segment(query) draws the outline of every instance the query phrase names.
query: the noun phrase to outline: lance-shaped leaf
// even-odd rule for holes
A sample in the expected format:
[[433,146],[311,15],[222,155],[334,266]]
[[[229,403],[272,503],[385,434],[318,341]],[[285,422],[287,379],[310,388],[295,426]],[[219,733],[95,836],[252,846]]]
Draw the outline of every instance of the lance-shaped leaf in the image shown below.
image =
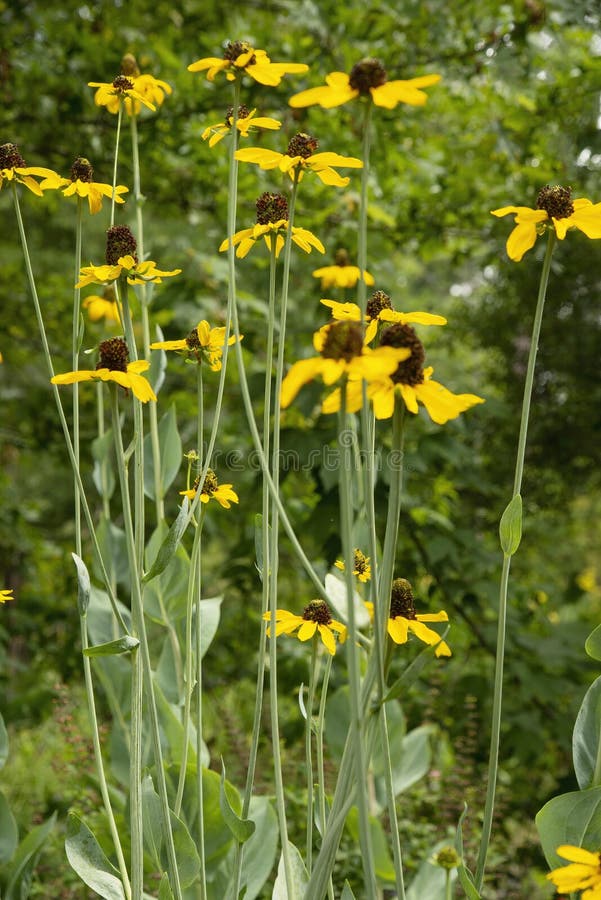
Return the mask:
[[93,833],[88,827],[77,815],[70,813],[68,818],[65,845],[66,854],[70,864],[85,884],[107,900],[125,900],[125,895],[121,879],[118,871],[109,861]]
[[518,492],[512,499],[505,509],[501,518],[499,530],[501,547],[505,556],[512,556],[517,550],[521,541],[522,527],[522,498]]
[[116,655],[131,651],[139,645],[139,640],[131,636],[127,635],[116,640],[98,645],[92,646],[85,648],[83,652],[85,656],[92,657]]
[[88,608],[90,596],[90,577],[86,566],[82,559],[76,553],[71,553],[76,567],[78,580],[78,607],[80,616],[85,616]]
[[255,823],[250,819],[244,819],[240,817],[233,808],[227,793],[226,777],[224,764],[222,759],[222,770],[220,782],[220,789],[219,800],[221,812],[225,822],[235,838],[237,842],[241,844],[248,840],[255,831]]
[[143,577],[143,582],[149,582],[164,571],[173,556],[186,529],[188,523],[189,503],[188,498],[185,496],[177,517],[171,526],[169,531],[159,549],[156,557],[150,569]]

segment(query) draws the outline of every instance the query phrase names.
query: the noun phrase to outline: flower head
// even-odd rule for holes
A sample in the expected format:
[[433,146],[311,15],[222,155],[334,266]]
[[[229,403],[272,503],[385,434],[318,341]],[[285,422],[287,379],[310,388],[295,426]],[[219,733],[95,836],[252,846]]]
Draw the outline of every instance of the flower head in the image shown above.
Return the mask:
[[284,409],[291,403],[302,386],[317,377],[321,378],[326,385],[332,385],[344,375],[349,379],[356,379],[360,387],[362,380],[370,381],[385,377],[395,371],[401,360],[407,359],[411,352],[408,348],[395,348],[387,347],[371,350],[367,345],[372,336],[368,332],[364,335],[360,324],[350,321],[338,321],[325,326],[315,333],[313,341],[315,349],[319,352],[319,356],[301,360],[293,364],[282,383],[281,398],[281,405]]
[[[350,264],[350,259],[348,253],[344,248],[340,248],[335,255],[335,264],[317,269],[312,272],[313,276],[321,279],[321,289],[325,290],[331,287],[344,288],[353,288],[362,276],[358,267]],[[362,274],[366,285],[374,285],[374,279],[372,275],[366,271]]]
[[[432,614],[416,614],[415,609],[413,592],[411,584],[405,578],[398,578],[393,581],[391,594],[390,609],[387,627],[388,634],[397,645],[407,643],[410,633],[415,635],[418,639],[431,646],[436,646],[435,653],[436,657],[452,655],[448,645],[443,641],[438,633],[423,623],[428,622],[448,622],[448,614],[444,611]],[[373,617],[373,603],[365,603],[371,615]]]
[[0,590],[0,603],[4,603],[14,599],[13,594],[13,590],[11,589],[9,590]]
[[[232,236],[232,244],[237,247],[236,254],[237,258],[244,258],[252,248],[258,239],[263,237],[268,248],[271,252],[272,240],[275,240],[275,255],[278,256],[285,242],[284,236],[289,229],[288,210],[288,203],[284,194],[265,192],[256,201],[257,222],[253,227],[241,230]],[[313,248],[324,254],[325,249],[322,243],[313,233],[306,229],[292,226],[292,241],[307,253]],[[226,251],[230,244],[229,239],[225,239],[219,247],[219,251]]]
[[60,178],[54,171],[43,167],[28,167],[15,144],[11,143],[0,144],[0,190],[2,189],[4,181],[14,181],[23,184],[32,192],[38,196],[43,196],[43,190],[54,186],[48,183],[44,188],[35,178],[44,179]]
[[[365,583],[371,579],[371,571],[370,558],[365,556],[359,549],[354,549],[353,574],[358,577],[359,581]],[[345,564],[343,560],[337,560],[334,565],[342,571],[345,571]]]
[[89,86],[98,87],[94,99],[97,106],[105,106],[110,113],[117,114],[122,102],[128,115],[139,115],[142,105],[154,111],[156,107],[162,105],[165,97],[173,92],[170,85],[164,81],[155,78],[150,74],[141,74],[135,57],[130,52],[123,56],[121,63],[121,74],[115,78],[112,83],[89,83]]
[[125,200],[120,195],[129,191],[128,187],[121,185],[116,186],[113,192],[112,185],[93,181],[93,169],[89,161],[83,157],[78,157],[72,165],[69,179],[63,178],[54,173],[43,181],[40,186],[43,190],[49,188],[60,189],[65,197],[76,196],[88,199],[89,209],[92,215],[97,213],[101,210],[103,197],[114,198],[116,203],[123,204]]
[[255,49],[247,41],[231,41],[227,44],[222,58],[216,57],[203,58],[188,66],[188,71],[195,72],[206,72],[207,80],[212,81],[219,72],[224,72],[228,80],[233,81],[238,75],[247,74],[256,81],[266,86],[275,86],[279,84],[283,76],[287,74],[300,74],[308,71],[308,66],[304,64],[284,63],[272,63],[264,50]]
[[161,283],[162,278],[175,276],[180,273],[181,269],[166,271],[159,270],[155,262],[150,259],[140,263],[137,258],[135,238],[127,226],[112,226],[107,232],[106,265],[81,267],[79,280],[75,287],[81,288],[89,284],[107,284],[115,281],[123,274],[127,274],[127,283],[131,285],[147,283]]
[[[302,617],[282,609],[277,609],[275,613],[276,629],[276,637],[282,634],[295,634],[300,641],[306,641],[310,639],[318,632],[324,645],[330,654],[334,655],[336,651],[336,644],[335,631],[338,635],[340,643],[344,643],[347,636],[347,629],[343,624],[333,619],[327,603],[323,600],[314,599],[305,607]],[[262,615],[264,620],[271,621],[271,613],[267,612]],[[271,637],[271,625],[267,629],[267,635]]]
[[99,343],[99,361],[95,370],[80,370],[57,375],[51,378],[52,383],[61,385],[87,381],[112,381],[127,389],[131,389],[135,397],[142,402],[152,400],[156,401],[156,396],[149,382],[141,374],[149,369],[150,363],[144,359],[128,363],[129,353],[126,342],[121,338],[112,338]]
[[237,151],[235,155],[238,160],[258,164],[261,169],[268,170],[277,168],[294,178],[297,172],[297,181],[301,180],[305,171],[313,171],[324,184],[343,187],[347,186],[350,179],[339,175],[333,167],[362,168],[363,164],[361,160],[350,157],[344,157],[332,152],[314,153],[318,146],[318,140],[305,133],[297,133],[289,142],[286,154],[262,148],[245,148]]
[[[425,353],[423,345],[410,325],[397,322],[384,330],[380,340],[380,347],[408,348],[411,352],[410,357],[402,361],[392,373],[369,384],[367,392],[372,404],[376,418],[383,419],[392,417],[396,395],[401,397],[407,409],[415,415],[418,411],[418,401],[425,406],[432,420],[438,424],[444,424],[476,404],[484,402],[482,398],[472,394],[455,395],[441,384],[431,378],[433,371],[432,367],[424,368]],[[353,413],[362,407],[362,394],[361,385],[351,374],[347,392],[347,410]],[[336,391],[324,400],[322,409],[324,413],[336,412],[340,407],[340,392]]]
[[556,887],[561,894],[568,894],[578,891],[583,891],[581,900],[599,900],[601,896],[601,852],[591,852],[580,847],[569,845],[560,845],[556,851],[558,855],[570,861],[571,864],[555,869],[546,876]]
[[114,286],[109,284],[104,290],[102,296],[96,295],[91,295],[85,298],[82,302],[82,307],[87,310],[89,318],[92,322],[97,322],[103,319],[107,322],[111,322],[120,323],[120,318],[118,305],[116,301]]
[[520,261],[525,253],[534,246],[537,236],[550,227],[554,228],[557,237],[563,241],[569,228],[577,228],[591,239],[601,238],[601,203],[593,204],[590,200],[583,198],[571,200],[571,188],[564,188],[560,186],[546,186],[539,191],[535,210],[527,207],[508,206],[492,211],[492,215],[499,217],[514,213],[516,226],[509,236],[506,245],[508,256],[515,261]]
[[[247,106],[239,105],[236,121],[236,128],[242,136],[246,137],[252,132],[258,129],[278,130],[281,126],[281,121],[268,117],[255,116],[256,109],[248,110]],[[224,121],[207,127],[202,134],[202,140],[209,140],[209,147],[213,147],[226,136],[230,133],[233,125],[233,107],[228,107]]]
[[[218,478],[213,470],[209,468],[202,486],[200,490],[200,498],[201,502],[206,504],[212,499],[216,500],[222,507],[227,509],[231,508],[231,503],[239,503],[238,495],[234,492],[232,484],[219,484]],[[187,497],[192,501],[199,490],[200,484],[200,476],[198,476],[195,481],[192,489],[181,491],[180,494]]]
[[[390,297],[385,292],[378,290],[373,293],[367,301],[366,312],[366,319],[368,323],[375,320],[390,323],[434,325],[444,325],[448,322],[444,316],[423,312],[414,312],[406,313],[397,311],[392,308]],[[360,307],[356,304],[349,302],[340,302],[322,298],[321,303],[331,309],[332,317],[337,320],[344,320],[361,321]]]
[[[226,327],[217,327],[211,328],[206,320],[202,320],[184,339],[176,340],[155,342],[150,345],[150,349],[159,349],[180,351],[187,355],[193,355],[199,363],[206,359],[212,371],[220,371],[222,366],[222,356],[226,332]],[[228,337],[228,346],[232,346],[236,341],[236,335]]]
[[416,106],[421,106],[426,103],[427,95],[422,89],[440,81],[441,75],[428,75],[406,80],[388,81],[387,73],[381,62],[374,58],[364,58],[354,65],[350,73],[334,72],[326,76],[326,85],[301,92],[290,98],[289,102],[292,107],[303,107],[318,105],[327,109],[339,106],[358,97],[366,97],[378,106],[393,109],[400,103]]

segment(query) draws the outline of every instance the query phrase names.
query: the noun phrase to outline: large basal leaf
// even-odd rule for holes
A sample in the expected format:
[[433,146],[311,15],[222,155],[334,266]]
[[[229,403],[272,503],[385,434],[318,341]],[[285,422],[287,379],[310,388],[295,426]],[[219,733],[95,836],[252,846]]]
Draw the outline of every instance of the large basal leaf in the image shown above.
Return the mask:
[[[300,853],[294,844],[288,841],[288,850],[290,862],[291,877],[293,894],[295,900],[303,900],[305,894],[305,890],[309,879],[307,871]],[[281,854],[278,868],[277,875],[272,894],[272,900],[289,900],[289,894],[287,888],[283,853]]]
[[601,625],[598,625],[588,636],[585,642],[585,651],[590,657],[598,661],[601,661]]
[[243,850],[242,885],[246,885],[245,900],[254,900],[258,897],[274,866],[276,857],[279,837],[279,831],[277,817],[272,805],[268,798],[259,796],[252,798],[249,810],[249,817],[255,825],[254,833],[245,844]]
[[[151,776],[147,775],[142,782],[142,802],[145,846],[159,869],[163,871],[167,870],[168,865],[164,819],[161,810],[160,798],[154,789]],[[183,888],[190,886],[196,879],[200,870],[200,860],[193,840],[185,823],[170,810],[170,826],[172,831],[180,883]]]
[[67,836],[65,842],[66,854],[70,864],[85,884],[100,895],[105,900],[125,900],[125,895],[121,879],[118,871],[109,861],[93,833],[88,827],[77,815],[70,812],[67,823]]
[[601,845],[601,787],[595,787],[587,790],[572,792],[553,798],[538,813],[535,820],[544,854],[550,867],[554,868],[565,865],[565,861],[557,855],[556,848],[563,844],[583,847],[596,853]]
[[224,762],[222,758],[222,769],[220,783],[220,792],[219,799],[221,812],[224,820],[237,842],[241,844],[246,842],[250,838],[254,832],[255,828],[254,822],[249,819],[243,819],[233,807],[229,798],[225,779],[226,773]]
[[599,745],[601,722],[601,676],[593,683],[585,695],[574,726],[572,743],[574,768],[579,787],[583,790],[592,785]]
[[3,900],[24,900],[29,894],[29,888],[37,861],[50,832],[54,827],[56,820],[56,812],[41,825],[33,828],[19,845],[5,876],[5,891],[3,895]]
[[[160,453],[160,479],[162,497],[174,480],[180,468],[182,460],[182,445],[177,426],[175,405],[173,403],[162,417],[158,426]],[[150,433],[144,438],[144,490],[149,499],[155,500],[155,486],[151,437]]]
[[18,843],[18,828],[15,820],[4,794],[0,791],[0,865],[8,862],[13,856]]

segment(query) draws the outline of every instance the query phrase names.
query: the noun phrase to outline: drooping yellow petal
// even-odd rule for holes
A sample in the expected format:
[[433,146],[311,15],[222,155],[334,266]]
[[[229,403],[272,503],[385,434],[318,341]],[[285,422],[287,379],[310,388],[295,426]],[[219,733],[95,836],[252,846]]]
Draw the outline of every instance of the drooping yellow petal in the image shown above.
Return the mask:
[[517,225],[511,233],[506,243],[506,248],[508,256],[515,261],[520,261],[525,253],[533,247],[536,241],[537,235],[536,225],[531,222],[526,222]]
[[322,373],[324,360],[320,357],[314,357],[308,359],[300,360],[293,364],[282,383],[281,392],[281,408],[287,408],[294,399],[302,387],[317,376]]
[[349,81],[349,76],[343,72],[333,72],[326,76],[326,86],[309,89],[292,96],[289,101],[289,105],[295,108],[305,107],[313,105],[319,105],[323,108],[331,108],[341,105],[358,96],[359,92],[351,87]]
[[405,644],[408,640],[408,634],[409,624],[408,620],[402,617],[397,617],[393,619],[389,617],[387,627],[388,633],[394,642],[398,644]]
[[336,649],[336,642],[333,634],[329,626],[320,624],[319,623],[318,628],[323,643],[331,656],[335,655]]
[[419,311],[406,313],[390,309],[383,309],[379,315],[379,319],[383,321],[405,324],[440,325],[447,325],[447,319],[443,316]]
[[407,80],[399,80],[389,81],[379,86],[370,88],[370,92],[375,105],[390,109],[395,108],[399,102],[415,106],[424,106],[429,96],[421,88],[432,85],[440,81],[441,75],[430,75]]
[[235,158],[243,162],[255,163],[265,170],[269,170],[278,167],[283,158],[283,154],[277,152],[269,149],[261,148],[244,148],[236,151]]
[[351,302],[342,302],[326,299],[321,299],[320,302],[324,305],[331,309],[333,318],[337,320],[342,320],[361,321],[360,307],[356,304]]
[[571,225],[576,227],[586,235],[589,239],[597,239],[601,238],[601,203],[593,204],[585,198],[573,200],[574,212],[567,220],[554,220],[554,222],[558,236],[560,237],[558,227],[561,222],[567,222]]
[[303,624],[299,627],[298,636],[299,640],[306,641],[312,638],[315,633],[317,629],[317,624],[315,621],[307,620],[303,620]]
[[63,385],[82,382],[90,380],[94,380],[98,377],[97,370],[93,370],[89,371],[85,370],[79,370],[72,372],[54,375],[51,379],[51,383]]
[[455,418],[463,412],[475,405],[484,402],[483,398],[468,393],[458,395],[454,394],[441,384],[432,380],[426,380],[423,384],[416,385],[413,389],[417,397],[425,406],[432,420],[438,424],[444,424],[451,419]]
[[149,345],[152,350],[158,349],[169,350],[183,350],[187,349],[187,344],[185,339],[178,340],[174,340],[166,341],[154,342]]
[[275,86],[279,85],[283,76],[287,74],[302,74],[308,71],[308,66],[305,64],[281,63],[259,63],[246,66],[246,72],[255,80],[260,83],[267,86]]
[[583,848],[572,845],[559,845],[556,850],[557,855],[572,862],[581,863],[598,868],[600,865],[600,860],[599,853],[594,853]]

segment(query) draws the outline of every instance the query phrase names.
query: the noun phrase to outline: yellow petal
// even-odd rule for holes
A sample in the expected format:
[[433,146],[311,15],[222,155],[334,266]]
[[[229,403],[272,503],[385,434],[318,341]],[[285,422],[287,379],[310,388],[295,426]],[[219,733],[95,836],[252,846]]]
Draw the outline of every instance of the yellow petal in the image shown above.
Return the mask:
[[373,101],[378,106],[390,109],[394,108],[400,102],[415,106],[423,106],[429,97],[421,88],[434,84],[439,81],[441,76],[437,75],[432,75],[408,80],[399,80],[386,82],[378,87],[370,88]]
[[282,382],[281,393],[281,407],[284,408],[288,407],[303,386],[321,373],[324,361],[321,357],[315,357],[298,361],[293,365]]
[[387,628],[388,633],[394,642],[398,644],[403,644],[407,642],[408,638],[408,620],[401,617],[397,617],[393,619],[389,618]]
[[[336,643],[332,632],[328,626],[320,624],[318,626],[322,641],[329,653],[333,656],[336,651]],[[300,638],[300,631],[299,636]]]
[[317,629],[317,622],[311,621],[303,620],[303,624],[299,627],[298,636],[299,640],[306,641],[312,638],[315,633]]
[[537,236],[536,224],[529,222],[525,222],[517,225],[511,233],[507,241],[506,246],[507,253],[510,258],[515,261],[520,261],[525,253],[534,246]]
[[485,402],[482,398],[472,394],[454,394],[437,381],[427,380],[422,384],[416,385],[413,389],[417,397],[424,405],[433,421],[439,424],[444,424],[451,419],[455,418],[468,409],[477,404]]

